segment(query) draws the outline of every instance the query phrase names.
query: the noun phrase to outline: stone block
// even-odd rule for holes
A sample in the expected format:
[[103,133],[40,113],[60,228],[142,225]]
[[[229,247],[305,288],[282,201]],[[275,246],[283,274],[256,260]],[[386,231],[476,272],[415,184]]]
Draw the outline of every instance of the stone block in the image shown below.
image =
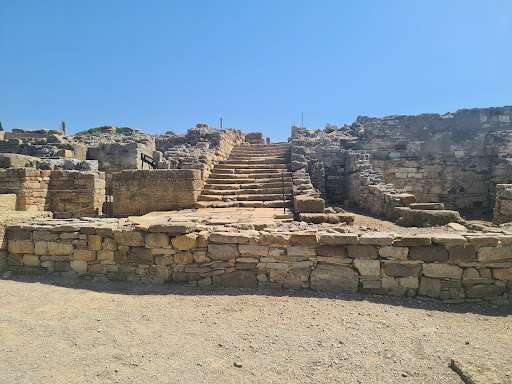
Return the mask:
[[432,237],[432,241],[435,243],[440,244],[447,246],[463,246],[467,244],[468,242],[464,236],[453,234],[445,234],[441,235],[437,235]]
[[76,260],[72,260],[71,262],[70,260],[70,266],[72,270],[78,273],[86,273],[88,264],[87,261]]
[[359,279],[358,274],[354,269],[347,267],[334,264],[318,264],[314,271],[311,272],[310,283],[311,288],[315,290],[338,292],[354,293],[358,291]]
[[303,195],[299,195],[294,197],[294,201],[295,209],[296,213],[324,213],[325,207],[325,203],[324,199]]
[[463,271],[460,267],[454,265],[442,264],[432,264],[428,263],[423,265],[423,274],[428,277],[439,278],[447,278],[457,280],[461,280]]
[[114,251],[106,250],[99,250],[101,251],[97,251],[97,260],[99,261],[114,260]]
[[419,287],[419,279],[417,278],[407,278],[402,277],[398,278],[398,283],[400,287],[407,289],[418,289]]
[[102,249],[102,237],[98,235],[89,235],[88,240],[88,244],[89,250],[97,251]]
[[359,237],[359,244],[364,245],[369,245],[390,246],[393,242],[393,236],[384,234],[364,234]]
[[408,264],[390,263],[386,263],[384,269],[384,273],[388,276],[411,277],[418,277],[420,273],[422,268],[420,264]]
[[147,233],[145,236],[145,241],[146,247],[151,248],[168,248],[170,247],[169,242],[169,237],[167,234],[163,233]]
[[47,243],[46,241],[36,241],[34,244],[34,253],[37,255],[46,255],[48,254]]
[[23,254],[15,254],[9,253],[8,256],[7,260],[7,264],[10,266],[22,266],[23,264]]
[[138,231],[115,231],[114,234],[114,241],[120,245],[124,245],[134,247],[139,247],[144,246],[145,242],[144,236],[142,232]]
[[150,249],[143,247],[133,247],[129,253],[128,256],[128,261],[132,262],[136,264],[147,265],[149,265],[153,264],[153,256]]
[[198,242],[197,237],[198,237],[196,233],[191,233],[175,237],[171,239],[171,244],[172,242],[173,247],[179,250],[188,250],[192,249],[197,248]]
[[431,237],[429,236],[414,235],[412,236],[403,236],[399,238],[395,239],[394,244],[395,246],[406,247],[411,247],[426,246],[431,245]]
[[380,276],[380,261],[376,260],[355,259],[353,263],[361,275],[366,276]]
[[377,256],[377,251],[375,247],[370,245],[349,245],[346,247],[348,252],[348,257],[362,259],[376,259],[378,255]]
[[9,253],[28,254],[33,254],[34,252],[34,244],[32,241],[26,240],[12,240],[8,242],[8,249]]
[[486,285],[479,284],[466,289],[466,296],[469,298],[492,297],[498,296],[502,294],[505,290],[505,286],[500,286],[492,284]]
[[176,264],[180,264],[184,265],[185,264],[189,264],[193,262],[194,260],[193,253],[189,252],[176,252],[178,253],[174,254],[174,261]]
[[466,238],[470,244],[474,245],[475,246],[494,246],[498,245],[500,239],[496,236],[486,235],[467,235]]
[[385,246],[379,249],[379,256],[387,258],[406,259],[407,259],[409,251],[409,247],[407,247]]
[[494,247],[488,246],[482,246],[478,251],[478,260],[482,262],[498,261],[503,260],[512,260],[512,246],[498,246]]
[[25,266],[36,267],[40,266],[40,262],[39,257],[40,256],[34,255],[25,254],[24,256],[23,254],[23,263]]
[[494,278],[500,280],[512,280],[512,268],[505,268],[501,269],[495,269],[492,271],[493,275]]
[[239,250],[241,256],[251,256],[264,257],[268,256],[269,252],[269,246],[257,245],[250,245],[242,244],[238,246]]
[[418,295],[431,297],[436,298],[440,296],[441,290],[441,280],[426,277],[422,277],[420,281],[420,285],[418,291]]
[[208,257],[212,259],[224,260],[228,260],[233,259],[239,256],[239,253],[236,245],[218,244],[213,244],[209,243],[208,246]]
[[74,260],[83,261],[87,262],[96,260],[96,253],[95,251],[85,250],[78,250],[78,249],[74,251]]
[[270,281],[273,282],[283,283],[286,279],[287,273],[287,271],[283,270],[271,270],[269,274]]
[[312,257],[316,255],[315,250],[314,248],[302,246],[291,246],[287,248],[287,252],[288,256],[289,256]]
[[[30,231],[22,230],[9,230],[7,231],[6,232],[6,236],[8,240],[30,240],[31,238],[31,233]],[[1,200],[1,196],[5,196],[1,194],[0,193],[0,198]]]
[[308,246],[314,246],[318,244],[318,239],[316,231],[315,233],[292,233],[290,236],[291,244],[293,245]]
[[467,245],[469,246],[459,246],[451,247],[449,250],[449,259],[451,260],[462,261],[471,261],[476,260],[477,256],[475,247],[473,246]]
[[164,223],[160,223],[149,226],[148,231],[151,232],[157,232],[177,234],[183,234],[190,233],[195,231],[197,227],[197,223],[185,222],[166,222]]
[[353,234],[331,234],[321,233],[320,236],[319,243],[325,245],[342,245],[357,244],[358,239],[357,235]]
[[209,238],[210,242],[218,243],[231,244],[257,244],[258,240],[257,237],[251,234],[235,232],[212,232]]
[[262,233],[259,240],[259,244],[263,245],[267,245],[273,247],[287,247],[290,243],[290,236],[286,234],[272,233]]
[[69,255],[73,254],[73,244],[57,242],[47,242],[48,255],[56,256],[63,255]]
[[443,246],[421,246],[419,247],[411,247],[409,251],[409,257],[414,260],[420,260],[428,262],[437,261],[448,261],[448,253],[447,249]]
[[323,246],[318,246],[316,249],[317,254],[322,256],[339,257],[345,257],[345,247],[343,246],[329,245],[321,245]]
[[215,276],[212,276],[213,284],[217,286],[232,287],[237,287],[256,288],[258,283],[256,277],[255,273],[251,271],[235,271],[233,272]]

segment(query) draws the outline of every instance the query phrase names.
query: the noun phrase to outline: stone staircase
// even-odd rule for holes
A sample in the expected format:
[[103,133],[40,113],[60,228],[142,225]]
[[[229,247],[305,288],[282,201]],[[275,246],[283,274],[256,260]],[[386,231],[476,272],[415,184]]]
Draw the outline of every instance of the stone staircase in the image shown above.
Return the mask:
[[284,177],[285,207],[293,207],[292,182],[292,177],[289,171],[290,155],[290,145],[286,143],[275,143],[266,145],[244,145],[233,148],[229,158],[225,161],[219,162],[212,171],[196,204],[196,208],[254,207],[279,208],[283,207],[283,175]]

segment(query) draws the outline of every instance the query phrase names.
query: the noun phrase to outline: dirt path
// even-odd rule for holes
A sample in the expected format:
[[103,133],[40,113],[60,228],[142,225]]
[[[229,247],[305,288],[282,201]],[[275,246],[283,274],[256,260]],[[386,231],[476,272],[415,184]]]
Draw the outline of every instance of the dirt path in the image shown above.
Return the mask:
[[200,289],[175,285],[151,286],[114,282],[98,282],[49,276],[36,277],[18,277],[0,280],[0,383],[412,383],[462,383],[460,379],[448,366],[452,357],[495,366],[504,382],[512,375],[512,316],[510,308],[472,305],[446,305],[414,299],[376,298],[360,295],[339,295],[305,292],[234,289]]

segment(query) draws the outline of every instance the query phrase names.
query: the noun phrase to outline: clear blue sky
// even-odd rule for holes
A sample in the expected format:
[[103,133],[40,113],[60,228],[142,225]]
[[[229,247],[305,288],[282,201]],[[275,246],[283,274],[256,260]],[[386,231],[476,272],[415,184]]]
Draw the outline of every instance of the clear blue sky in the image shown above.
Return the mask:
[[299,126],[302,111],[307,128],[322,128],[328,123],[340,125],[352,123],[358,115],[379,116],[395,114],[443,113],[463,108],[511,105],[512,101],[512,0],[339,1],[259,1],[83,0],[0,0],[0,120],[7,131],[13,128],[36,129],[40,128],[59,129],[61,121],[67,121],[69,133],[103,125],[130,126],[154,134],[172,130],[181,134],[199,122],[219,127],[218,116],[222,114],[225,127],[262,132],[274,141],[286,140],[294,120]]

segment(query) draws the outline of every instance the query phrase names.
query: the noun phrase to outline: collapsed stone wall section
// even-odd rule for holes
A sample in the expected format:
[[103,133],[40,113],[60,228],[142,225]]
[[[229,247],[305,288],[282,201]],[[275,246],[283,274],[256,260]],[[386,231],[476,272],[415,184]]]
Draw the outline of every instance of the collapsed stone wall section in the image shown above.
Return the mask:
[[512,291],[512,235],[443,234],[423,236],[398,236],[390,234],[357,234],[304,231],[291,233],[270,231],[214,231],[210,228],[187,222],[164,222],[138,229],[113,223],[62,222],[58,223],[40,222],[12,226],[7,229],[9,267],[13,269],[34,269],[43,272],[73,272],[93,276],[104,276],[109,279],[148,283],[181,282],[201,286],[209,285],[239,287],[310,289],[339,292],[383,294],[398,296],[419,296],[437,298],[449,303],[486,300],[509,305]]

